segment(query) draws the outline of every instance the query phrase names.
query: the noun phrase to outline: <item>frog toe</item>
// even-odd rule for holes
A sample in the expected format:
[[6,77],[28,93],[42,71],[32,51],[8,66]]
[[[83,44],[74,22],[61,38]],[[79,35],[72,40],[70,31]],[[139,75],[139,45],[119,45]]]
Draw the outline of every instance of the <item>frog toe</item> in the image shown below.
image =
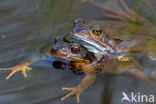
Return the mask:
[[29,71],[33,70],[32,69],[31,67],[26,67],[25,69],[21,70],[24,77],[27,77],[26,70]]
[[11,72],[6,78],[7,81],[12,75],[13,75],[18,71],[16,71],[15,70]]
[[70,91],[71,89],[71,92],[66,95],[65,96],[61,98],[61,102],[62,101],[68,98],[73,95],[76,95],[77,103],[81,102],[80,101],[80,95],[82,92],[83,91],[79,88],[75,88],[77,87],[73,88],[62,88],[62,90],[65,90]]
[[16,73],[16,72],[21,71],[24,77],[27,77],[26,71],[29,71],[33,69],[31,67],[23,66],[15,66],[17,67],[5,68],[1,68],[0,70],[11,70],[12,72],[6,77],[6,81],[7,80]]

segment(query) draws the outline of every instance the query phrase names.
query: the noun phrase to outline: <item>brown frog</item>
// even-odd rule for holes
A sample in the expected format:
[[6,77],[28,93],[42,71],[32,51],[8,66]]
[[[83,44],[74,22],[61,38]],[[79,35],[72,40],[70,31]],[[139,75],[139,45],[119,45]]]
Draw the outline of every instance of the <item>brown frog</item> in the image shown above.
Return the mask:
[[[79,97],[81,93],[93,84],[96,78],[96,73],[101,72],[112,74],[119,74],[124,72],[127,71],[139,78],[147,81],[151,81],[149,77],[142,72],[142,71],[138,69],[142,67],[140,65],[136,60],[132,60],[129,62],[123,62],[119,61],[115,58],[108,55],[104,55],[99,62],[92,52],[90,52],[84,47],[77,43],[61,42],[62,41],[61,39],[60,43],[53,46],[54,45],[49,45],[41,49],[41,52],[43,52],[40,57],[35,57],[21,63],[13,67],[9,68],[0,69],[3,70],[12,70],[11,74],[5,78],[7,79],[9,78],[18,71],[22,71],[23,74],[26,78],[26,70],[30,70],[32,69],[28,66],[40,59],[44,59],[49,56],[48,55],[53,56],[55,60],[53,64],[54,66],[54,63],[60,64],[59,67],[57,65],[57,68],[67,68],[71,69],[74,72],[81,72],[85,74],[85,76],[81,82],[80,83],[80,84],[75,87],[69,88],[62,88],[62,90],[65,90],[70,91],[71,89],[71,92],[65,96],[60,99],[63,100],[64,100],[72,95],[76,95],[77,100],[78,104],[80,101]],[[59,62],[58,60],[59,58]]]
[[86,48],[81,45],[77,43],[71,43],[65,46],[62,46],[55,48],[52,49],[51,53],[56,57],[60,59],[67,60],[71,61],[70,62],[70,68],[72,68],[80,70],[83,72],[84,72],[85,76],[81,82],[80,84],[75,87],[69,88],[62,88],[63,90],[67,90],[67,91],[71,90],[71,92],[62,98],[60,99],[63,100],[64,100],[72,95],[76,95],[77,101],[78,104],[80,101],[79,97],[81,93],[93,84],[96,78],[96,73],[98,72],[102,72],[112,74],[120,74],[126,71],[129,72],[139,78],[149,82],[152,80],[140,70],[141,66],[140,65],[136,60],[132,60],[128,62],[122,62],[113,57],[112,57],[108,55],[103,56],[101,60],[100,61],[96,60],[96,59],[93,53],[89,52]]

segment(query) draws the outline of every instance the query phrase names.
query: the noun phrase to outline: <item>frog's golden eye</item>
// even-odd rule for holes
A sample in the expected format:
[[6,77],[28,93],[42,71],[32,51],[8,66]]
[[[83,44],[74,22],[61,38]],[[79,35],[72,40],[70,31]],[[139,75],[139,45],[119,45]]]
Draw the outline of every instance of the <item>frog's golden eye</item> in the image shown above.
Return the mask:
[[92,30],[92,34],[96,36],[100,36],[102,33],[102,28],[100,27],[94,27]]
[[80,50],[80,45],[79,45],[75,43],[76,44],[72,44],[70,48],[70,49],[73,54],[77,54],[80,53],[81,49]]

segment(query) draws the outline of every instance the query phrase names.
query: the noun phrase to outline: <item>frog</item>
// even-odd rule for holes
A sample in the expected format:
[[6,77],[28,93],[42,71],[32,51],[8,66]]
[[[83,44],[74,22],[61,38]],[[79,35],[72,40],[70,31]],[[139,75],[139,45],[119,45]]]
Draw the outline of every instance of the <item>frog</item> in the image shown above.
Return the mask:
[[[127,40],[123,40],[113,37],[109,34],[106,32],[104,32],[102,26],[98,25],[87,25],[89,26],[83,25],[83,20],[77,20],[73,23],[78,25],[73,25],[75,26],[72,32],[71,33],[71,37],[76,41],[80,41],[80,44],[84,45],[88,50],[89,51],[94,52],[97,57],[97,58],[102,57],[102,55],[109,54],[119,53],[123,52],[121,53],[129,52],[127,51],[123,48],[124,47],[129,48],[135,45],[133,41],[133,44],[125,46],[123,46],[129,42]],[[118,56],[118,59],[124,61],[124,60],[126,61],[130,59],[128,57],[124,58],[123,59],[123,55]],[[118,44],[122,44],[122,50],[122,52],[120,48],[121,48],[121,46]]]
[[[109,52],[107,51],[114,53],[112,52],[116,51],[114,45],[115,47],[116,43],[114,44],[110,44],[113,42],[115,42],[112,37],[111,39],[108,34],[104,33],[103,32],[103,31],[100,25],[93,25],[92,27],[92,25],[87,27],[81,26],[76,26],[73,30],[71,34],[72,38],[79,40],[82,40],[80,41],[90,44],[88,45],[85,44],[86,48],[87,46],[90,47],[91,47],[91,49],[89,48],[87,49],[91,51],[91,50],[95,52],[96,53],[101,53],[99,52],[107,54],[106,51]],[[105,38],[109,39],[107,43],[105,42]],[[93,47],[95,46],[97,47],[93,49],[92,50],[92,45]],[[112,40],[114,41],[111,41]],[[93,42],[90,42],[91,41]],[[101,51],[98,51],[99,50]]]
[[[112,40],[109,42],[113,42],[113,46],[118,46],[118,51],[111,48],[114,48],[104,44],[104,42],[100,39],[98,39],[101,36],[95,36],[94,33],[97,34],[99,34],[94,32],[95,33],[90,32],[90,37],[88,35],[88,38],[84,38],[80,39],[80,34],[78,38],[75,33],[75,36],[73,34],[71,35],[75,38],[73,39],[77,39],[81,40],[86,43],[88,42],[89,43],[88,48],[92,51],[94,50],[96,54],[98,52],[106,53],[105,49],[116,53],[117,52],[122,52],[136,49],[135,45],[142,44],[147,45],[147,46],[149,50],[146,54],[149,55],[147,56],[153,60],[156,60],[155,49],[150,47],[155,44],[155,38],[152,37],[155,37],[156,29],[154,25],[147,19],[141,16],[137,13],[133,11],[128,8],[125,2],[125,0],[119,0],[119,2],[124,12],[106,7],[103,3],[98,3],[97,1],[93,0],[88,0],[89,2],[98,7],[112,14],[106,14],[105,17],[117,19],[125,22],[117,22],[115,25],[115,22],[105,21],[104,22],[103,24],[99,26],[95,26],[95,30],[97,31],[96,27],[97,28],[100,28],[98,29],[99,31],[101,26],[101,30],[105,32],[103,33],[109,34],[110,37],[115,36],[115,38],[119,38],[121,40],[125,40],[124,37],[126,32],[126,40],[130,40],[135,38],[139,38],[129,42],[131,41],[126,41],[122,42],[119,46],[111,37]],[[122,58],[125,56],[118,56],[119,60],[129,60],[126,58],[127,59]],[[128,49],[124,48],[123,50],[123,44],[127,44],[129,48]],[[99,45],[97,44],[100,44],[104,46],[103,48]],[[81,24],[81,28],[80,25],[78,27],[82,29],[82,25]],[[95,41],[95,39],[100,42],[92,42]],[[79,30],[77,28],[73,30]],[[123,38],[122,39],[120,38],[119,37],[119,36]],[[128,47],[125,45],[124,45],[124,47]],[[143,40],[143,39],[147,39],[148,40]],[[140,41],[144,41],[144,43],[142,42]],[[91,32],[91,29],[87,29],[90,30]],[[144,49],[140,50],[143,51]],[[97,37],[99,37],[98,38],[94,38]],[[122,51],[121,49],[122,46]],[[101,51],[103,51],[104,49],[104,52]],[[95,22],[94,24],[96,24]],[[72,32],[74,33],[76,32]],[[135,35],[135,37],[133,36]],[[94,49],[93,48],[94,45]],[[98,51],[97,49],[98,47]],[[109,25],[111,26],[108,26]],[[112,31],[109,31],[110,30]],[[127,33],[128,32],[130,33]],[[84,40],[85,39],[87,40]],[[90,42],[89,40],[90,39]],[[107,48],[104,48],[105,47]]]
[[[66,41],[66,43],[70,42],[68,40],[64,40],[64,37],[58,37],[60,38],[55,38],[54,42],[46,43],[44,46],[40,47],[39,51],[37,48],[37,52],[27,59],[23,61],[16,65],[9,68],[0,68],[0,70],[7,70],[12,72],[5,78],[7,80],[16,73],[21,71],[24,77],[27,77],[27,75],[26,71],[30,71],[33,69],[30,67],[28,67],[32,64],[40,60],[45,60],[51,62],[52,62],[53,67],[56,69],[62,69],[62,70],[68,67],[66,65],[67,63],[62,61],[56,60],[54,62],[54,56],[52,56],[51,51],[52,48],[58,46],[59,46],[65,43]],[[60,65],[57,64],[59,63]]]
[[69,88],[65,88],[67,87],[62,88],[62,90],[72,91],[70,93],[61,98],[61,102],[62,101],[73,95],[76,95],[77,103],[81,102],[80,101],[80,97],[79,99],[81,93],[88,88],[93,84],[96,78],[96,73],[102,71],[98,68],[94,68],[98,66],[96,66],[94,67],[90,65],[96,62],[96,59],[94,55],[90,52],[88,52],[86,48],[82,46],[77,43],[71,43],[66,45],[54,47],[51,50],[51,54],[55,57],[59,59],[60,59],[64,60],[69,61],[68,64],[68,68],[73,70],[77,70],[83,72],[84,75],[85,73],[85,76],[80,83],[80,84],[75,87]]
[[85,76],[81,82],[77,87],[73,88],[61,88],[64,90],[72,90],[72,92],[60,99],[62,100],[62,101],[72,95],[76,94],[77,98],[77,102],[79,102],[79,98],[80,94],[92,84],[95,80],[97,71],[99,71],[100,70],[95,69],[88,64],[92,63],[96,58],[95,59],[94,55],[87,51],[87,49],[83,47],[80,47],[80,45],[76,43],[70,43],[69,45],[69,41],[65,40],[63,40],[65,39],[61,37],[56,39],[55,44],[48,44],[40,49],[40,54],[38,55],[36,55],[20,63],[15,66],[8,68],[0,68],[0,70],[9,70],[13,71],[6,77],[6,81],[7,80],[17,72],[21,71],[24,77],[27,77],[27,75],[26,71],[30,71],[33,69],[30,67],[28,67],[32,64],[38,61],[39,60],[47,60],[50,62],[52,62],[52,65],[57,69],[69,69],[75,74],[84,74],[85,72]]
[[[110,8],[105,5],[101,1],[100,3],[95,0],[85,0],[87,1],[93,5],[106,11],[106,13],[104,12],[104,16],[107,18],[111,19],[120,20],[116,22],[112,21],[99,21],[91,22],[95,24],[100,23],[104,27],[103,31],[107,32],[107,33],[119,38],[119,37],[125,40],[126,39],[130,40],[136,38],[134,37],[141,38],[139,41],[139,39],[131,42],[130,44],[134,43],[132,42],[140,41],[139,45],[140,44],[145,45],[149,48],[145,48],[149,50],[146,54],[147,54],[150,59],[155,60],[156,60],[156,56],[155,45],[154,45],[156,41],[155,40],[156,29],[155,25],[151,21],[147,19],[143,16],[140,15],[134,11],[133,11],[126,5],[125,0],[119,0],[119,2],[118,2],[121,7],[122,11],[115,9]],[[146,3],[151,3],[150,1],[146,1]],[[145,41],[143,42],[141,44],[141,41]],[[103,13],[103,12],[101,13],[102,15]],[[141,46],[142,45],[138,46],[141,47]],[[126,33],[126,38],[125,36]],[[145,39],[147,40],[142,40]],[[143,48],[142,51],[144,50]]]
[[[64,90],[68,90],[66,91],[72,90],[69,94],[65,95],[61,100],[65,100],[66,99],[72,95],[76,94],[77,99],[77,103],[81,102],[80,101],[79,96],[79,90],[81,93],[92,85],[96,79],[96,73],[106,73],[113,74],[117,75],[125,72],[129,72],[139,78],[148,82],[151,82],[151,79],[145,74],[140,70],[139,70],[141,67],[140,63],[134,59],[128,62],[122,62],[111,56],[107,54],[101,59],[103,60],[98,61],[96,57],[93,53],[87,50],[88,49],[78,43],[73,43],[73,40],[72,43],[62,46],[52,48],[52,54],[56,57],[60,59],[67,60],[71,62],[71,64],[72,68],[80,70],[85,73],[85,76],[82,81],[78,86],[71,88],[61,88]],[[89,77],[94,74],[95,75],[94,78],[94,80],[89,78]],[[86,86],[85,88],[83,87],[82,88],[79,86]],[[86,74],[86,70],[87,68],[87,72]],[[113,62],[113,67],[112,65]],[[88,81],[91,80],[93,81]],[[83,85],[84,84],[86,85]]]
[[80,103],[80,94],[85,90],[91,86],[92,86],[96,79],[96,74],[99,73],[105,73],[117,75],[125,72],[129,72],[139,78],[148,82],[151,82],[151,78],[138,69],[142,67],[141,66],[136,60],[132,60],[129,62],[123,62],[119,61],[115,58],[108,55],[106,55],[101,59],[103,60],[98,61],[96,57],[93,53],[87,50],[88,49],[78,43],[70,43],[70,44],[53,48],[52,50],[52,54],[56,57],[60,59],[66,60],[70,61],[69,69],[72,65],[72,68],[80,70],[85,73],[85,76],[80,83],[80,84],[75,87],[67,88],[62,88],[62,90],[72,91],[60,99],[62,100],[62,101],[73,95],[76,95],[77,103]]
[[[52,63],[55,67],[56,68],[61,69],[61,68],[65,69],[66,68],[70,69],[73,73],[80,74],[85,74],[85,76],[80,83],[75,87],[68,88],[64,87],[63,86],[62,90],[72,91],[71,92],[60,99],[62,101],[73,95],[76,95],[77,103],[81,102],[80,101],[80,94],[85,90],[92,86],[96,79],[96,74],[102,72],[112,74],[120,74],[126,71],[130,72],[131,73],[139,78],[149,82],[152,80],[149,77],[139,70],[135,69],[136,67],[134,63],[136,63],[137,62],[133,61],[133,64],[129,65],[130,64],[124,66],[124,63],[118,63],[117,60],[116,60],[108,55],[104,56],[102,60],[100,61],[98,61],[95,55],[91,52],[87,50],[88,49],[78,43],[73,43],[73,41],[69,41],[65,39],[63,37],[56,40],[55,45],[49,44],[40,49],[40,56],[32,57],[29,59],[25,61],[24,61],[17,65],[10,68],[1,68],[1,70],[12,70],[12,71],[6,78],[7,80],[18,71],[22,71],[22,75],[23,73],[24,77],[27,77],[26,71],[28,71],[32,70],[32,68],[28,66],[30,65],[37,61],[42,59],[42,60],[47,58],[51,60],[51,58],[53,58],[53,62]],[[114,62],[115,66],[113,67],[112,66],[112,62]],[[115,67],[119,67],[117,68],[113,68]],[[109,67],[109,71],[108,69]]]
[[[143,48],[137,48],[144,44],[145,46],[149,39],[143,39],[139,37],[133,38],[133,40],[123,39],[115,37],[105,31],[103,26],[101,25],[96,25],[92,24],[88,25],[84,24],[83,20],[81,18],[80,20],[76,20],[74,23],[74,27],[75,26],[72,32],[71,31],[71,36],[73,39],[74,40],[85,46],[88,50],[96,54],[97,55],[101,55],[99,56],[106,54],[117,55],[114,57],[116,57],[121,61],[128,61],[132,58],[130,57],[136,54],[137,51],[137,55],[139,52],[140,56],[142,54],[147,55],[150,59],[155,60],[154,50],[152,54],[152,51],[147,48],[145,48],[149,50],[150,51],[144,51]],[[151,41],[154,42],[154,40]],[[75,25],[76,24],[78,25]]]

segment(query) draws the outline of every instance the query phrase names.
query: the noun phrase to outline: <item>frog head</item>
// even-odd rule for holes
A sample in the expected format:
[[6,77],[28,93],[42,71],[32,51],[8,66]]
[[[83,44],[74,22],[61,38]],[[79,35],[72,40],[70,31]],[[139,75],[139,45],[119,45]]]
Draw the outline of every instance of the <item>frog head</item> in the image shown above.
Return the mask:
[[89,54],[86,48],[85,48],[79,44],[77,43],[71,43],[69,44],[60,46],[56,46],[51,49],[51,54],[56,57],[59,58],[70,61],[86,61],[88,59],[89,55]]
[[80,41],[78,42],[85,47],[90,51],[94,53],[98,53],[107,54],[108,52],[113,53],[117,50],[115,50],[115,45],[113,39],[106,33],[101,25],[90,25],[86,26],[82,25],[77,25],[73,30],[71,33],[72,38],[76,41]]
[[82,67],[86,66],[84,65],[89,65],[91,63],[96,60],[96,59],[92,53],[87,51],[87,49],[79,44],[77,43],[65,43],[67,44],[59,45],[61,44],[57,45],[56,45],[52,48],[51,49],[51,55],[55,57],[56,60],[53,62],[53,66],[59,68],[65,67],[69,69],[73,72],[77,74],[81,73],[83,72]]

